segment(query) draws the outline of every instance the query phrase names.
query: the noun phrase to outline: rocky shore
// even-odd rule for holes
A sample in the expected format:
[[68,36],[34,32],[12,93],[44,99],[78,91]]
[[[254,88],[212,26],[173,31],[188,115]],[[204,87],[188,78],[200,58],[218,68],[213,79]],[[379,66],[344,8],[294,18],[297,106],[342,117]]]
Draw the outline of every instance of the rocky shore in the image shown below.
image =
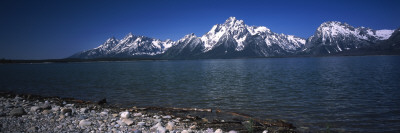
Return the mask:
[[48,97],[37,96],[28,94],[18,94],[0,92],[0,132],[94,132],[121,132],[144,133],[156,132],[161,133],[167,132],[186,133],[220,133],[227,132],[231,133],[242,132],[261,132],[265,133],[284,132],[297,132],[295,128],[291,124],[278,120],[262,120],[252,118],[246,115],[218,110],[205,109],[183,108],[137,107],[123,108],[113,105],[107,104],[105,99],[98,102],[83,101],[70,98]]

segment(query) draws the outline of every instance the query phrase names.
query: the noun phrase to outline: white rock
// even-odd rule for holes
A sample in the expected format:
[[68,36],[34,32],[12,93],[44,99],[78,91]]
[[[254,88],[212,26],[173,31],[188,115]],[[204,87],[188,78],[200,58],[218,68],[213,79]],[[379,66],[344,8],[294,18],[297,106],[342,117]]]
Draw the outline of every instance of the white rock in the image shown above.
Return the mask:
[[115,125],[113,126],[117,128],[121,126],[119,124],[115,124],[117,125]]
[[121,125],[126,124],[121,120],[116,121],[117,124]]
[[91,122],[86,120],[82,120],[79,122],[79,126],[82,126],[80,127],[85,126],[90,126],[91,124]]
[[197,128],[196,127],[196,125],[191,125],[189,128],[189,130]]
[[214,133],[213,128],[207,128],[207,133],[213,133],[213,131]]
[[166,116],[162,116],[163,119],[171,119],[172,117],[168,115]]
[[213,133],[222,133],[224,132],[220,129],[218,129]]
[[161,121],[161,119],[154,119],[153,118],[154,122],[160,123]]
[[136,117],[142,116],[142,113],[134,113],[133,115]]
[[74,104],[67,104],[65,105],[63,106],[65,107],[74,107]]
[[145,125],[145,122],[138,122],[137,126],[138,125],[141,126]]
[[108,114],[108,112],[104,112],[104,111],[100,113],[100,116],[107,116]]
[[180,133],[190,133],[186,130],[184,130]]
[[239,133],[236,131],[232,130],[230,131],[228,132],[230,133]]
[[122,122],[123,122],[127,125],[129,126],[133,124],[135,122],[133,120],[129,119],[123,119]]
[[127,110],[126,112],[122,112],[121,114],[121,118],[126,118],[124,119],[129,118],[130,113],[128,111]]
[[166,126],[166,129],[170,131],[172,131],[175,126],[174,122],[169,121]]
[[80,111],[82,113],[88,113],[88,109],[86,108],[81,108]]
[[269,131],[265,130],[261,133],[269,133],[267,132]]
[[30,111],[35,112],[41,108],[38,106],[32,106],[30,110]]
[[158,127],[157,130],[159,133],[165,133],[166,131],[166,129],[165,128],[161,126],[162,127]]
[[152,130],[156,129],[157,131],[157,132],[161,133],[165,133],[166,131],[166,129],[160,124],[162,123],[158,123],[152,127],[151,128]]
[[59,106],[55,106],[50,110],[55,111],[59,111],[60,109],[60,107]]

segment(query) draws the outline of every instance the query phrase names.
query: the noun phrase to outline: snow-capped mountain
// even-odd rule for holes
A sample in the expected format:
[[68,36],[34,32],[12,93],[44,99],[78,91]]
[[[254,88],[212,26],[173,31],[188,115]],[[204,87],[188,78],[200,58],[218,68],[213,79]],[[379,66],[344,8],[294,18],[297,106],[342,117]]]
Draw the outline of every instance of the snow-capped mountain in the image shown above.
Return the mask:
[[234,17],[230,17],[222,24],[214,25],[209,32],[200,37],[197,37],[193,34],[186,36],[177,42],[175,46],[167,50],[165,56],[176,58],[181,58],[180,55],[185,55],[184,58],[190,57],[191,58],[232,58],[255,57],[281,56],[295,53],[295,51],[304,47],[306,40],[292,35],[287,35],[274,33],[269,29],[263,26],[249,26],[244,24],[243,20],[238,20]]
[[360,48],[379,49],[379,44],[391,37],[394,30],[373,30],[369,28],[361,27],[355,28],[348,24],[335,21],[324,22],[319,26],[314,34],[306,40],[297,36],[274,33],[266,27],[262,26],[250,26],[245,24],[243,20],[238,20],[234,17],[230,17],[222,24],[216,24],[205,34],[199,37],[193,34],[189,34],[177,41],[167,40],[163,41],[156,39],[143,36],[136,36],[130,33],[122,39],[110,38],[104,43],[96,48],[84,51],[71,56],[70,58],[82,58],[86,59],[101,58],[117,58],[140,57],[150,57],[168,59],[182,59],[205,58],[238,58],[261,57],[284,56],[307,55],[326,55],[338,53],[343,53],[355,51]]
[[109,39],[103,44],[93,49],[84,51],[71,56],[71,58],[83,58],[87,59],[94,58],[100,58],[121,57],[144,56],[151,56],[161,54],[167,49],[174,45],[175,42],[170,40],[162,41],[158,39],[151,38],[143,36],[136,36],[131,33],[130,33],[121,40],[118,40],[113,37]]
[[226,20],[224,24],[220,24],[214,25],[212,29],[207,33],[200,38],[204,43],[205,51],[209,51],[215,47],[221,45],[220,41],[227,41],[230,39],[236,43],[235,51],[242,51],[249,43],[253,39],[261,39],[265,41],[266,46],[279,45],[279,47],[285,50],[295,50],[302,47],[305,43],[304,39],[290,35],[279,34],[271,32],[271,30],[266,27],[262,26],[249,26],[244,24],[243,20],[238,20],[234,17],[231,17]]
[[302,50],[315,55],[336,53],[349,50],[368,46],[376,43],[382,40],[388,39],[395,30],[373,30],[369,28],[361,27],[355,28],[347,23],[343,23],[335,21],[328,21],[330,22],[325,22],[320,25],[316,31],[314,35],[307,39],[306,47]]
[[175,58],[186,59],[199,57],[203,52],[204,48],[204,44],[201,39],[192,33],[185,36],[181,39],[175,42],[175,45],[169,48],[162,56],[164,58]]

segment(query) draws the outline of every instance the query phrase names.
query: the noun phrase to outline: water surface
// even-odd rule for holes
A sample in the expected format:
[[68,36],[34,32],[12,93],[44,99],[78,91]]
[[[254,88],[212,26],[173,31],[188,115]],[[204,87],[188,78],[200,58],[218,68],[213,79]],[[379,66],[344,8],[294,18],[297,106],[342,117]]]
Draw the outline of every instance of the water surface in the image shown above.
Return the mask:
[[71,97],[86,100],[98,100],[105,97],[109,102],[132,106],[193,107],[219,109],[243,113],[261,118],[278,119],[283,119],[295,124],[301,131],[325,131],[368,132],[393,132],[400,131],[400,56],[364,56],[360,57],[330,57],[308,58],[285,58],[190,60],[152,61],[109,62],[70,63],[28,64],[0,64],[0,90],[5,91],[9,90],[21,93],[31,93],[49,96]]

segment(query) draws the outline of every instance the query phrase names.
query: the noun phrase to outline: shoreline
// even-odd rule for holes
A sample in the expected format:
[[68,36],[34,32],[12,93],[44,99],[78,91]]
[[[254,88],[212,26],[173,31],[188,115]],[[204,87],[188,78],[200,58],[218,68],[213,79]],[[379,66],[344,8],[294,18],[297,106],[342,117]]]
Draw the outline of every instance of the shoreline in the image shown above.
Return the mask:
[[184,133],[191,132],[228,132],[232,133],[237,132],[298,132],[292,124],[279,120],[264,120],[253,118],[248,115],[232,112],[227,112],[219,110],[188,108],[150,107],[122,107],[112,104],[107,104],[105,99],[97,102],[84,101],[72,98],[46,97],[29,94],[17,94],[10,92],[0,92],[0,127],[0,132],[133,132],[137,133],[144,132],[180,132]]
[[362,55],[356,54],[343,54],[321,55],[310,55],[284,56],[262,57],[257,57],[235,58],[204,58],[182,59],[175,59],[153,58],[138,58],[134,57],[126,58],[100,58],[86,59],[72,58],[50,59],[0,59],[0,64],[36,64],[57,63],[78,63],[99,62],[110,62],[141,61],[168,61],[195,60],[214,60],[219,59],[223,60],[230,59],[265,59],[286,58],[314,58],[335,57],[352,57],[373,56],[400,56],[400,54],[398,53],[390,53],[388,54],[360,54]]

